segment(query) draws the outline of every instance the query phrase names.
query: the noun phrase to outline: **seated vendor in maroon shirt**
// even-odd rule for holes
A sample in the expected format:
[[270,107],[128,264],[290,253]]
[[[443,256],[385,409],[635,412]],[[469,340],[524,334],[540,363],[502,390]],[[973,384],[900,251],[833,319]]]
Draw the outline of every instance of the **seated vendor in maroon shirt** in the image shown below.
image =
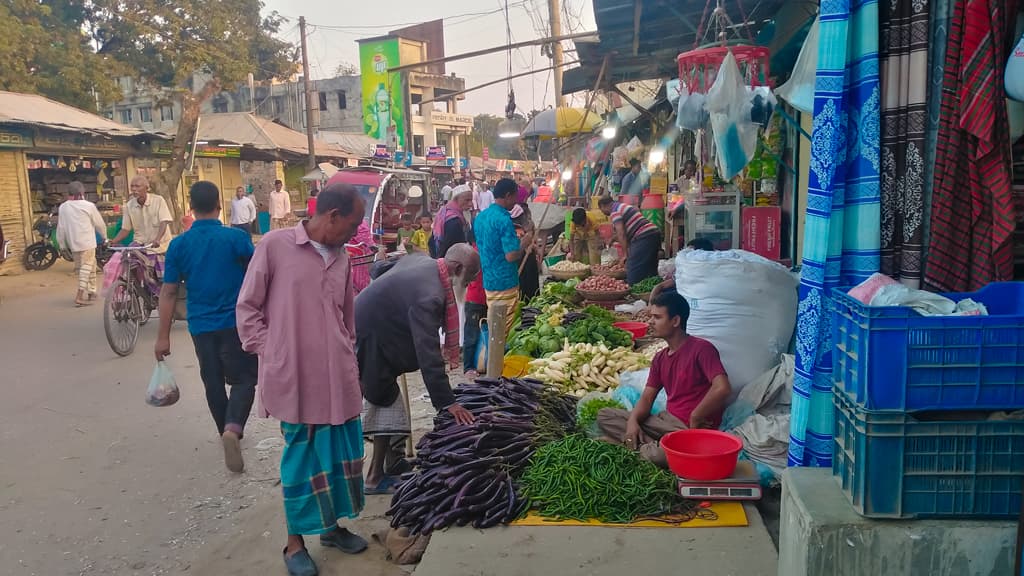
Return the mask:
[[[665,291],[652,301],[650,309],[654,334],[668,343],[668,347],[657,353],[653,360],[647,384],[632,412],[619,409],[607,408],[599,411],[597,423],[608,440],[639,451],[641,457],[662,467],[667,467],[666,456],[658,444],[661,437],[670,432],[690,428],[719,428],[731,387],[717,350],[710,342],[685,333],[690,310],[687,300],[674,291]],[[667,393],[667,411],[651,416],[651,409],[657,395],[663,388]]]

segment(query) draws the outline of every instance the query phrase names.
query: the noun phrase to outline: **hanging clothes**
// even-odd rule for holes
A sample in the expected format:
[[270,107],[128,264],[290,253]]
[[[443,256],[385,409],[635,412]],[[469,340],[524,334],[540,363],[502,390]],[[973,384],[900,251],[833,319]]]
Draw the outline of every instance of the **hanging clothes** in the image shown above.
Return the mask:
[[922,262],[928,263],[928,250],[931,234],[931,218],[933,202],[933,187],[939,126],[941,122],[942,86],[944,78],[945,62],[949,20],[954,0],[929,0],[929,49],[928,64],[929,72],[927,94],[927,118],[925,134],[925,168],[924,181],[928,184],[924,187],[923,200],[923,241]]
[[879,46],[882,130],[881,153],[881,271],[916,289],[920,287],[922,266],[925,133],[927,111],[929,12],[929,0],[893,0],[881,3],[879,22],[881,41]]
[[878,56],[878,6],[875,0],[840,0],[821,4],[820,33],[807,206],[797,324],[795,380],[793,394],[789,464],[795,466],[831,466],[833,423],[830,293],[833,287],[857,285],[879,269],[879,239],[880,104]]
[[936,155],[929,261],[926,270],[926,286],[937,291],[958,292],[975,290],[991,282],[1011,279],[1013,275],[1012,235],[1016,224],[1011,188],[1011,156],[1002,69],[1007,59],[1010,39],[1007,33],[1014,26],[1017,0],[966,0],[956,2],[950,23],[945,63],[941,117]]

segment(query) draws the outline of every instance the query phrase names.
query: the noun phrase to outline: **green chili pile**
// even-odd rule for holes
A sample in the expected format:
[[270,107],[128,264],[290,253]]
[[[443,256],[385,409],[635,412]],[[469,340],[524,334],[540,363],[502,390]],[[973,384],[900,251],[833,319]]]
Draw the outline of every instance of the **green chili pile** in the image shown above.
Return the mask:
[[530,504],[541,516],[561,520],[569,519],[583,521],[595,519],[608,523],[628,523],[641,516],[655,515],[671,511],[683,502],[676,489],[676,477],[641,459],[637,454],[621,446],[588,439],[580,435],[573,435],[541,447],[534,452],[520,481],[523,498],[530,500]]

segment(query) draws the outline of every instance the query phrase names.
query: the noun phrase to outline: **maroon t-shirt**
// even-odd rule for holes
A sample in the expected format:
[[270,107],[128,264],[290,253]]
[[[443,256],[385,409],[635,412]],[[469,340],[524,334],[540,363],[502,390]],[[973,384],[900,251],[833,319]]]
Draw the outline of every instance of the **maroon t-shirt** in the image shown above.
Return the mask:
[[[689,425],[692,412],[700,403],[710,388],[714,378],[726,374],[717,349],[709,341],[690,335],[673,354],[667,348],[658,352],[653,359],[646,387],[658,390],[665,389],[667,396],[667,411]],[[721,424],[722,412],[711,415],[711,423],[716,428]]]

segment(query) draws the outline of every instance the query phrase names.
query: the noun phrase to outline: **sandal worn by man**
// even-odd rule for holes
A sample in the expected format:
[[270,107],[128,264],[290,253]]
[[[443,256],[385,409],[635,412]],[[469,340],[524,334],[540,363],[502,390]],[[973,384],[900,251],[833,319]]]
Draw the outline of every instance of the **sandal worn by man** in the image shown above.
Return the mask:
[[283,557],[289,576],[319,576],[318,568],[305,548],[290,556],[287,555],[287,546],[283,551]]
[[379,495],[394,494],[399,483],[398,479],[393,476],[386,475],[374,486],[364,486],[364,495]]
[[367,550],[368,544],[366,540],[344,528],[339,527],[328,533],[320,536],[320,542],[322,546],[334,548],[338,549],[348,554],[357,554]]

